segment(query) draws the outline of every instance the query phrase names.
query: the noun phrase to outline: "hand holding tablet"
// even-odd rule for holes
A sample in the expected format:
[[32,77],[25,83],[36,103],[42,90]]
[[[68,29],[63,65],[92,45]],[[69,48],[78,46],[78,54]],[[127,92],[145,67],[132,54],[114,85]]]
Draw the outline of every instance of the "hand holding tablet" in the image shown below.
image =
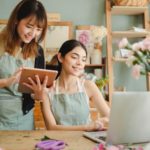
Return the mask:
[[29,79],[29,77],[34,81],[36,82],[36,77],[34,76],[38,75],[41,83],[43,83],[44,80],[46,76],[48,77],[47,86],[48,87],[49,87],[53,84],[53,80],[54,81],[56,77],[58,72],[55,70],[38,69],[33,68],[23,68],[22,70],[20,79],[19,84],[18,91],[24,93],[33,93],[33,90],[32,90],[23,84],[24,83],[32,84],[31,83]]

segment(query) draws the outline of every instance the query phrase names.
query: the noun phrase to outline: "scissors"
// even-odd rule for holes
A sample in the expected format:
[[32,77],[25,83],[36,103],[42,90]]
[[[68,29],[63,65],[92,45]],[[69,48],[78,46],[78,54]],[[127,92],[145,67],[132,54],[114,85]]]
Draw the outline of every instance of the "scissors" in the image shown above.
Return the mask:
[[63,141],[61,140],[46,140],[38,142],[35,146],[35,150],[61,150],[65,148],[67,144]]

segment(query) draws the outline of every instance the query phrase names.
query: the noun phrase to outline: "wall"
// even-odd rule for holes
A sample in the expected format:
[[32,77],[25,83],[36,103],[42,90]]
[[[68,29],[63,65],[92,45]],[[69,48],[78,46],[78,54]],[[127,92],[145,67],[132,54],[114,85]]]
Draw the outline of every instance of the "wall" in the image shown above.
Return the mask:
[[[103,17],[104,7],[104,0],[92,0],[92,4],[90,0],[52,0],[40,0],[43,4],[48,12],[58,12],[61,14],[62,20],[71,21],[75,24],[97,24],[103,23],[104,15]],[[0,0],[0,18],[8,18],[10,13],[13,8],[20,0]]]
[[[105,0],[41,0],[41,1],[44,5],[48,13],[49,12],[57,12],[61,14],[61,17],[63,21],[72,21],[74,25],[101,25],[105,25]],[[137,91],[145,90],[145,78],[141,76],[140,80],[136,80],[131,77],[130,69],[128,69],[126,65],[122,64],[123,65],[117,64],[119,65],[115,65],[115,81],[117,86],[121,86],[123,84],[127,89],[128,90],[139,90]],[[11,12],[14,7],[20,0],[0,0],[0,18],[3,19],[8,19],[9,16]],[[127,26],[129,27],[133,24],[138,22],[137,19],[126,17],[115,17],[114,20],[113,24],[113,28],[119,30]],[[105,42],[104,40],[103,53],[105,56],[106,49]]]

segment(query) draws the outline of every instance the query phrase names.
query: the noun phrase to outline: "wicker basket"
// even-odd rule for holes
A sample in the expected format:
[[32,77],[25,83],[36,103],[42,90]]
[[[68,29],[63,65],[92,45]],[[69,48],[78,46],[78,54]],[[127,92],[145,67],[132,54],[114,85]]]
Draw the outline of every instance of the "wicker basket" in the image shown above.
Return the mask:
[[115,5],[122,6],[146,6],[148,2],[148,0],[114,0]]

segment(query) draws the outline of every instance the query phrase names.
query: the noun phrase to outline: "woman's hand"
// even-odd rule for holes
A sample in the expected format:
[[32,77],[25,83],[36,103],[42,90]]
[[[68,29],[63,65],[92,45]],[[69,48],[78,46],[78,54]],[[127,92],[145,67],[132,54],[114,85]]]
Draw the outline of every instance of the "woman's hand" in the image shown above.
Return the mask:
[[98,120],[102,122],[104,126],[104,129],[107,129],[108,127],[109,121],[108,117],[102,117],[98,119]]
[[86,131],[96,131],[103,130],[104,129],[104,125],[102,121],[101,120],[97,120],[90,123],[91,124],[86,125]]
[[28,80],[29,78],[30,84],[26,83],[23,83],[24,85],[31,89],[34,93],[35,94],[31,96],[33,96],[35,100],[40,100],[41,101],[45,99],[46,97],[47,99],[47,94],[49,89],[46,87],[48,80],[48,76],[45,76],[43,83],[41,83],[41,82],[38,75],[35,75],[36,81],[33,81],[32,78],[29,77]]
[[11,85],[15,83],[18,83],[19,82],[22,69],[23,68],[19,68],[11,77],[4,79],[5,81],[5,87],[9,87]]
[[90,123],[91,124],[86,125],[86,130],[88,131],[92,131],[105,130],[108,128],[108,124],[109,120],[107,117],[103,117],[101,118],[100,118]]

